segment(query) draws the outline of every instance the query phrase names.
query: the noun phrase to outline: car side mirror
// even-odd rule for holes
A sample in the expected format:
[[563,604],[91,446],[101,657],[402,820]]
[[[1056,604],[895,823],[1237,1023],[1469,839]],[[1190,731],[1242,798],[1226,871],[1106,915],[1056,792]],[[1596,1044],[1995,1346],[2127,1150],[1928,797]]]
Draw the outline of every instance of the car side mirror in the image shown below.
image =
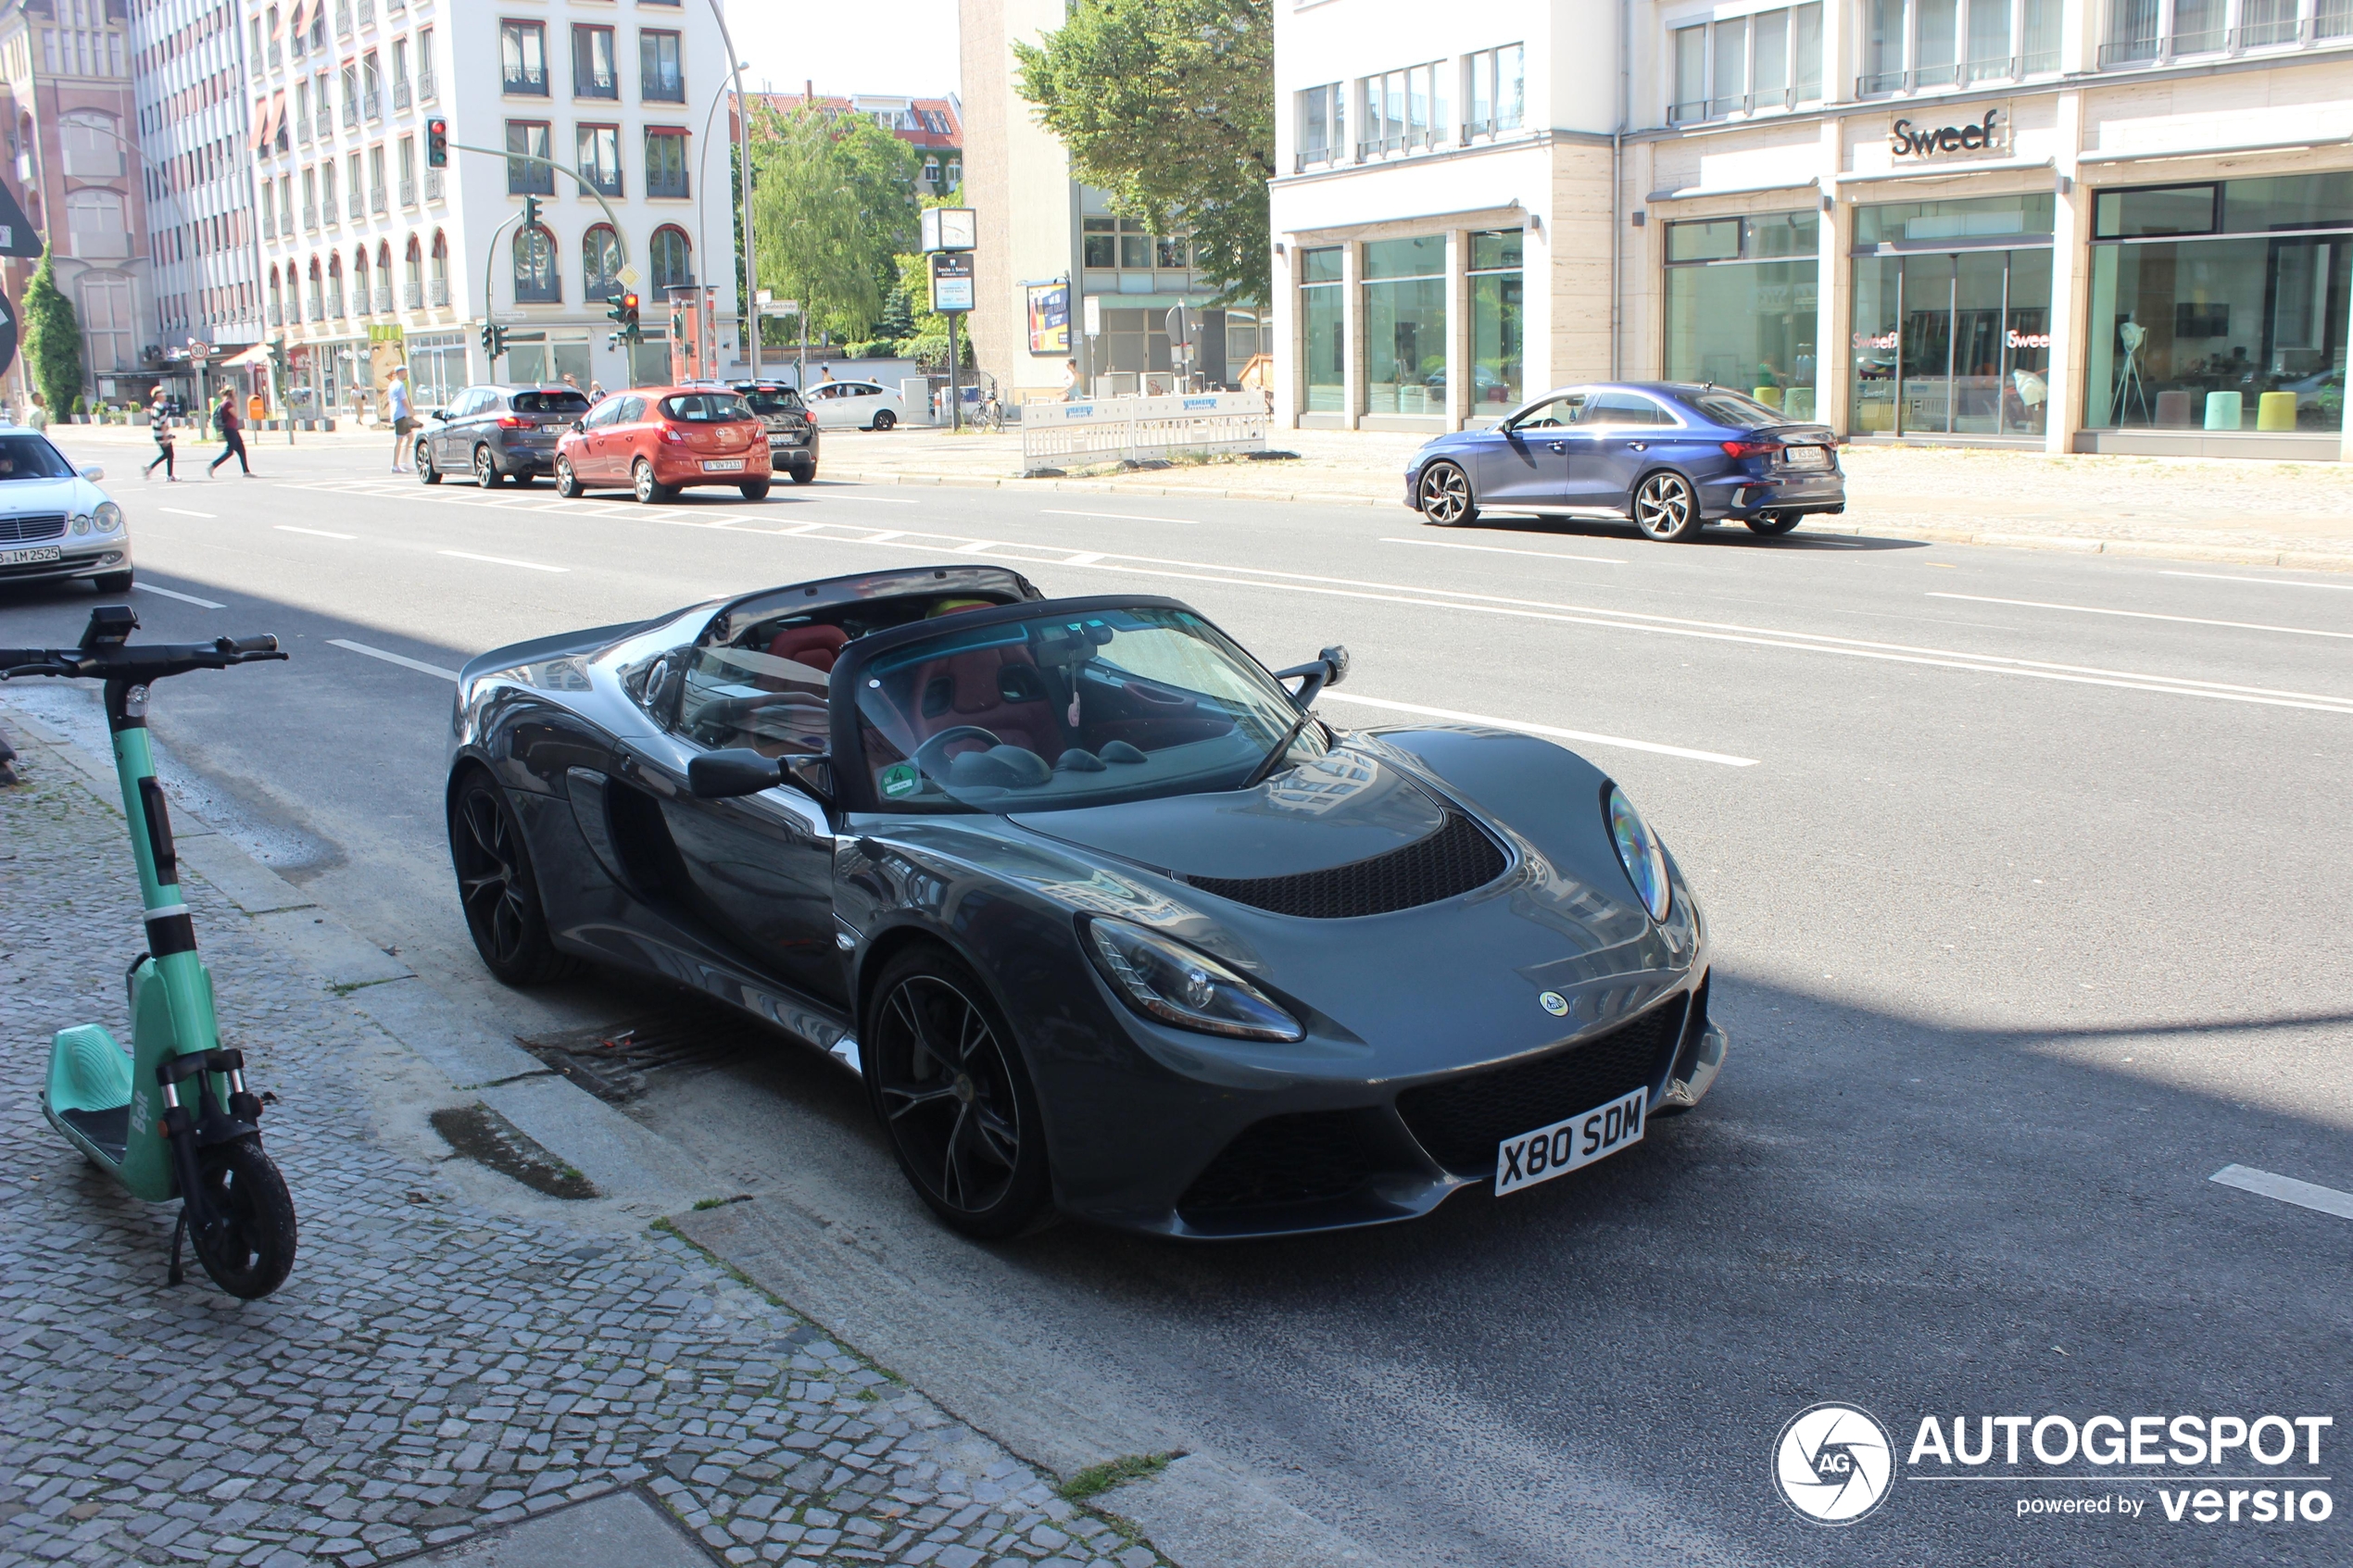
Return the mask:
[[1351,659],[1344,646],[1336,645],[1323,649],[1315,661],[1274,672],[1278,681],[1300,679],[1303,683],[1293,699],[1302,709],[1314,702],[1322,690],[1338,684],[1345,678]]
[[575,420],[571,426],[572,431],[576,433],[585,433],[585,420]]
[[1321,649],[1319,659],[1327,667],[1329,673],[1324,684],[1327,687],[1335,687],[1340,684],[1347,675],[1351,663],[1349,652],[1344,646],[1335,645]]
[[102,466],[91,465],[78,470],[79,476],[85,481],[95,483],[103,480],[106,474]]
[[800,754],[784,759],[786,780],[824,805],[831,806],[836,799],[836,786],[830,756],[825,754]]
[[698,798],[711,799],[747,796],[775,786],[784,780],[783,761],[749,748],[722,748],[689,759],[688,783],[690,793]]

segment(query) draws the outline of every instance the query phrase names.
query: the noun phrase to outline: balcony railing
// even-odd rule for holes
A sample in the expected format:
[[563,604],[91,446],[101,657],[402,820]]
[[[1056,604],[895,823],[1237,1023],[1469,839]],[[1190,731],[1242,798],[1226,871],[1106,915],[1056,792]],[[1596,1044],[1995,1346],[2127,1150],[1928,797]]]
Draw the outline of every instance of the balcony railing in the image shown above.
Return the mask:
[[317,211],[314,206],[306,204],[302,212],[303,226],[306,231],[316,232],[320,226]]
[[282,325],[282,307],[280,304],[273,301],[267,306],[267,324],[273,327]]
[[376,285],[372,295],[372,306],[374,313],[381,314],[390,313],[393,308],[393,291],[390,285]]
[[381,185],[371,188],[371,210],[377,215],[387,215],[389,208],[386,189]]
[[357,6],[359,23],[363,26],[372,26],[375,20],[374,0],[358,0]]
[[409,82],[405,79],[397,79],[393,84],[393,105],[396,112],[409,108],[411,103],[411,89]]
[[547,73],[544,66],[506,70],[502,75],[502,92],[509,94],[535,95],[546,96],[548,93]]
[[367,211],[362,190],[357,186],[353,186],[348,192],[347,204],[348,216],[356,222],[363,219]]
[[418,204],[416,182],[411,179],[403,179],[399,184],[399,204],[404,208],[414,208]]
[[420,103],[429,103],[437,99],[437,82],[435,72],[429,68],[420,69],[417,79],[417,98]]
[[421,307],[422,303],[423,290],[422,283],[410,282],[403,284],[403,305],[405,308],[413,310]]
[[267,49],[268,65],[274,69],[282,63],[282,49],[280,41],[273,37],[269,43]]
[[378,123],[383,119],[384,112],[381,94],[371,92],[363,101],[363,118],[370,123]]
[[342,107],[342,123],[345,128],[356,128],[360,122],[360,110],[357,100],[346,99]]
[[316,137],[323,142],[333,134],[333,119],[331,106],[322,99],[315,112]]
[[335,9],[335,32],[340,37],[349,37],[353,31],[353,16],[349,0],[338,0]]
[[428,288],[429,304],[436,307],[447,307],[450,302],[448,280],[445,278],[431,279]]
[[313,140],[310,119],[307,113],[292,120],[297,139],[304,144],[308,145]]
[[427,201],[438,201],[445,198],[445,186],[444,170],[439,169],[428,169],[425,174],[424,192]]
[[540,282],[519,277],[515,281],[514,293],[517,303],[561,303],[561,290],[560,282],[552,280]]

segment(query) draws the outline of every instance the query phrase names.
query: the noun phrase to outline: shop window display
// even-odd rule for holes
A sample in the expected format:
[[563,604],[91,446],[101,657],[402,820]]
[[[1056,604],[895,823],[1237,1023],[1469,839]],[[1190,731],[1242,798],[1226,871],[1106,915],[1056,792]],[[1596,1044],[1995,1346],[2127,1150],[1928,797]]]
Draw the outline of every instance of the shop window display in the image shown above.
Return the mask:
[[1810,211],[1673,223],[1667,230],[1667,374],[1669,380],[1711,383],[1742,390],[1799,420],[1814,417],[1818,372],[1818,217]]
[[1444,237],[1433,235],[1367,243],[1364,246],[1365,414],[1415,416],[1442,414],[1447,336]]
[[1858,434],[2038,437],[2047,425],[2054,197],[2042,194],[1873,206],[1856,210],[1850,431]]
[[1344,412],[1346,358],[1342,247],[1331,246],[1301,252],[1301,308],[1304,339],[1302,361],[1305,394],[1304,412],[1338,414]]
[[1472,233],[1469,237],[1468,300],[1470,312],[1472,391],[1469,418],[1499,418],[1522,399],[1524,382],[1522,234],[1518,230]]

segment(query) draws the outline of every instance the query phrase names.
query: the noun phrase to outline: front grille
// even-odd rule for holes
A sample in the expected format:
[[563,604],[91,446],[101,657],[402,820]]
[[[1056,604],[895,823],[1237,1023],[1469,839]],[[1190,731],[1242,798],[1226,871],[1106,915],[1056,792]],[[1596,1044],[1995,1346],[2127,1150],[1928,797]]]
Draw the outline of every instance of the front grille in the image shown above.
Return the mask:
[[66,517],[62,514],[0,517],[0,542],[15,542],[47,539],[62,535],[66,526]]
[[1239,1134],[1187,1190],[1177,1204],[1180,1212],[1194,1214],[1337,1199],[1352,1193],[1378,1169],[1364,1145],[1358,1113],[1325,1111],[1279,1115],[1260,1121]]
[[1468,1173],[1492,1173],[1500,1143],[1596,1108],[1639,1087],[1655,1083],[1678,1043],[1687,1003],[1680,996],[1613,1031],[1529,1062],[1483,1071],[1406,1090],[1398,1096],[1397,1110],[1416,1139],[1443,1167]]
[[1231,900],[1278,914],[1306,918],[1329,919],[1374,915],[1427,905],[1466,893],[1494,880],[1506,867],[1505,856],[1469,817],[1450,809],[1441,828],[1419,841],[1393,851],[1325,871],[1251,880],[1185,876],[1189,884]]

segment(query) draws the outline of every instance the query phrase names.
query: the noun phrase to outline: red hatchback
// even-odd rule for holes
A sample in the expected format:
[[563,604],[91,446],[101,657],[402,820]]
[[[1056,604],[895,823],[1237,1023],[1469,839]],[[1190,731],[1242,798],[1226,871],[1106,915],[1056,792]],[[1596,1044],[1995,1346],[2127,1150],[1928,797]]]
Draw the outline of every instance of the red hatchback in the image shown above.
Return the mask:
[[772,472],[766,428],[744,399],[732,391],[707,387],[649,387],[611,394],[578,420],[559,443],[554,466],[557,493],[569,498],[593,488],[630,487],[640,503],[666,503],[688,486],[723,485],[737,488],[747,500],[760,500],[769,494]]

